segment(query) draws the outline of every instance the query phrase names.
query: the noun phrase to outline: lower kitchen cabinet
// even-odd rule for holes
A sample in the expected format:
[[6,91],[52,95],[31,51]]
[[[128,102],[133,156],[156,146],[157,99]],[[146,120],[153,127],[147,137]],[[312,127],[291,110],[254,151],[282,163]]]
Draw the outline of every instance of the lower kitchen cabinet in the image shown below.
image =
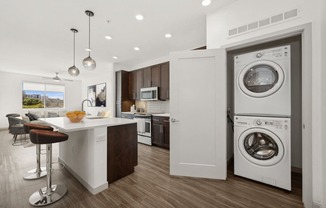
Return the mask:
[[170,134],[169,117],[153,116],[152,119],[152,145],[164,148],[169,149],[170,139]]

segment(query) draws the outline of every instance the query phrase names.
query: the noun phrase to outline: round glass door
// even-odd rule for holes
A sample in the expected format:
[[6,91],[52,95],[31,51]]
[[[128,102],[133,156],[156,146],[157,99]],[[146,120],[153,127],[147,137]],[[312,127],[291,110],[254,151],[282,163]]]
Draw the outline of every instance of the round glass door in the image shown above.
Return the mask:
[[266,166],[270,166],[275,164],[279,162],[282,158],[284,154],[284,149],[283,144],[279,138],[273,133],[267,130],[258,128],[252,128],[254,129],[249,129],[241,134],[238,140],[238,146],[239,150],[244,157],[249,161],[258,165]]
[[284,79],[284,73],[282,69],[279,65],[274,62],[269,61],[265,60],[261,60],[252,63],[243,68],[239,74],[238,81],[239,86],[242,91],[248,95],[254,97],[265,97],[270,95],[274,93],[282,86]]
[[270,159],[278,154],[278,147],[276,143],[271,137],[266,134],[259,132],[248,134],[244,140],[244,147],[247,153],[251,156],[259,160],[266,160]]

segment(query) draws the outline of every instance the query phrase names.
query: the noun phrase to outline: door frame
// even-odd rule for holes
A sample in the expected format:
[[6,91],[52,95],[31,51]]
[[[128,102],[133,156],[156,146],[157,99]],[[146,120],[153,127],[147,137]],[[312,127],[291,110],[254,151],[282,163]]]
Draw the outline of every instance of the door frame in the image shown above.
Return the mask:
[[298,35],[301,35],[302,39],[302,130],[302,176],[302,201],[306,207],[313,207],[312,186],[312,144],[311,140],[312,136],[312,72],[310,69],[312,69],[312,23],[308,23],[297,26],[260,36],[237,42],[230,44],[222,45],[221,48],[225,48],[226,52],[243,48],[259,44],[273,41]]

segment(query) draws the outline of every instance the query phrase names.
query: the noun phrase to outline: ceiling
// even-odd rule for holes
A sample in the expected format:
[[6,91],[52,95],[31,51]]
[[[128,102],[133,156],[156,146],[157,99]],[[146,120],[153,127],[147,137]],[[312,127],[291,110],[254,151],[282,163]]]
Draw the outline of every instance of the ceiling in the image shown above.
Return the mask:
[[[59,76],[66,78],[73,79],[67,72],[73,61],[73,34],[69,29],[74,28],[80,31],[76,34],[76,65],[81,71],[80,76],[74,79],[79,79],[104,73],[111,63],[119,63],[130,67],[151,60],[166,56],[172,51],[187,50],[206,45],[206,14],[214,11],[236,0],[212,0],[211,6],[203,7],[200,0],[90,0],[33,0],[29,1],[23,0],[1,0],[0,15],[0,52],[0,71],[29,74],[44,76],[54,76],[55,72],[59,72]],[[84,10],[91,10],[96,14],[91,19],[91,56],[97,63],[97,68],[94,72],[85,71],[82,65],[82,60],[87,57],[88,39],[88,18]],[[135,19],[135,14],[142,14],[144,18],[143,22]],[[168,32],[173,36],[168,39],[163,36]],[[112,36],[112,40],[105,39],[106,34]],[[140,47],[140,51],[133,50],[135,46]],[[118,56],[118,59],[113,59],[113,56]]]

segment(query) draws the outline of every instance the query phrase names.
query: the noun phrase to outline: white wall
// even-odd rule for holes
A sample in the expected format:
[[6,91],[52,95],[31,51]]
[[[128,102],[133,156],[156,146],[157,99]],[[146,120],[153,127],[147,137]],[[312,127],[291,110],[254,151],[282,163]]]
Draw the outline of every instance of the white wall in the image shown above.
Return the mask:
[[[322,80],[325,80],[326,80],[326,67],[325,69],[326,63],[326,36],[326,1],[322,1],[322,11],[324,11],[322,14],[322,25],[324,25],[324,27],[322,27],[322,53],[322,57],[324,57],[322,60],[321,66],[323,66],[322,75]],[[322,118],[322,134],[321,138],[323,138],[323,140],[322,149],[325,150],[326,148],[326,121],[326,86],[325,81],[324,81],[322,85],[322,114],[321,112]],[[323,180],[323,204],[325,208],[326,206],[326,180]],[[322,175],[325,176],[326,174],[326,155],[324,152],[323,157],[323,163],[322,161],[323,167],[323,171]]]
[[[322,8],[321,6],[322,0],[313,0],[309,1],[303,0],[289,0],[285,1],[279,0],[270,1],[250,0],[240,0],[207,16],[207,48],[218,48],[224,45],[232,44],[279,31],[292,27],[312,22],[312,40],[313,60],[312,77],[313,81],[312,92],[312,118],[313,122],[312,126],[313,138],[312,136],[313,154],[313,201],[321,205],[323,190],[322,184],[323,179],[322,174],[322,139],[321,134],[322,130],[321,121],[322,116],[321,113],[321,96],[321,70],[322,72],[321,62],[322,58],[321,53],[321,27],[322,29],[321,18]],[[256,31],[231,38],[227,38],[227,30],[262,19],[295,8],[299,8],[301,17],[296,19],[285,22],[264,28]],[[325,106],[326,102],[322,104]]]
[[[1,81],[0,84],[0,129],[4,129],[8,127],[8,121],[5,115],[11,113],[18,113],[23,115],[28,111],[22,109],[22,82],[25,81],[37,82],[41,83],[45,83],[58,84],[50,80],[46,80],[40,77],[29,75],[12,73],[4,72],[0,72]],[[58,83],[65,85],[65,110],[71,110],[80,108],[81,93],[80,89],[81,87],[81,81],[73,81],[75,82],[70,82]]]
[[100,69],[103,71],[102,75],[93,77],[91,77],[82,81],[82,89],[81,87],[82,93],[82,98],[80,101],[81,104],[81,101],[87,98],[87,90],[88,86],[104,83],[106,83],[106,107],[88,107],[88,105],[86,101],[84,104],[84,110],[88,113],[94,115],[92,116],[96,116],[99,111],[110,111],[110,115],[114,117],[115,113],[115,73],[113,68],[113,64],[107,64],[104,69]]

